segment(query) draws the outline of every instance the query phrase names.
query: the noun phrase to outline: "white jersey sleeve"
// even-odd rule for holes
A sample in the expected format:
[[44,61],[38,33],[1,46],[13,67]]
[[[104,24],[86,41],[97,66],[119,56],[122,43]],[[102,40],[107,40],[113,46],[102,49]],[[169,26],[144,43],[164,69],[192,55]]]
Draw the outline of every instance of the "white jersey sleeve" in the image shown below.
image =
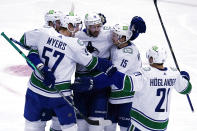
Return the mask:
[[77,38],[71,38],[73,39],[69,39],[73,41],[69,43],[72,43],[70,44],[69,45],[70,54],[73,54],[69,56],[71,57],[71,60],[72,58],[75,62],[87,67],[91,65],[88,64],[91,64],[92,61],[95,61],[96,63],[96,57],[93,57],[87,50],[85,45],[82,41]]
[[174,74],[178,74],[177,75],[176,81],[174,87],[176,91],[182,94],[186,94],[190,93],[191,89],[191,83],[180,75],[180,72],[175,68],[170,67],[170,69],[173,73],[174,71]]
[[37,29],[30,31],[25,33],[24,36],[24,44],[27,46],[32,48],[33,49],[37,49],[37,44],[39,41],[39,36],[41,35],[41,31]]
[[57,33],[54,28],[48,26],[46,27],[45,27],[37,29],[32,30],[24,33],[23,39],[24,39],[22,43],[29,47],[32,47],[30,48],[35,50],[39,49],[36,47],[38,47],[37,45],[40,41],[41,40],[41,36],[42,36],[47,33],[47,34],[55,36],[57,36]]

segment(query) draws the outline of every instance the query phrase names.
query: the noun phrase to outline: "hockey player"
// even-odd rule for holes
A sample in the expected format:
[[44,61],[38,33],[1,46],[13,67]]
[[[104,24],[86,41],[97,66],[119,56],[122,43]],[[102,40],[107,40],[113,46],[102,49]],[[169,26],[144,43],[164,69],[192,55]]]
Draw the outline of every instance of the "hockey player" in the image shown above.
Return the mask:
[[70,102],[72,101],[70,97],[71,93],[70,85],[71,77],[75,70],[76,66],[76,62],[80,63],[90,70],[95,68],[95,69],[106,72],[107,74],[111,72],[114,68],[109,68],[112,64],[107,60],[96,57],[94,57],[89,53],[87,51],[83,43],[77,38],[72,37],[79,28],[78,23],[78,19],[74,16],[64,16],[59,20],[61,21],[60,30],[59,29],[60,34],[51,28],[48,27],[34,30],[25,33],[21,40],[25,45],[31,47],[31,51],[28,56],[28,57],[34,64],[42,73],[42,76],[36,71],[33,72],[31,76],[26,94],[26,98],[24,114],[25,120],[25,131],[44,131],[46,123],[40,120],[42,117],[42,112],[46,109],[53,110],[56,114],[61,125],[62,131],[77,131],[76,119],[74,109],[60,96],[55,88],[56,88],[62,92]]
[[[54,112],[48,111],[44,113],[47,113],[50,115],[49,116],[52,114],[52,120],[50,128],[50,131],[61,131],[60,123],[59,123],[58,119],[55,114]],[[74,25],[78,27],[78,29],[77,27],[73,33],[72,32],[72,37],[74,37],[75,33],[80,30],[81,30],[82,26],[82,21],[80,17],[75,14],[71,14],[71,15],[75,15],[75,20],[78,21],[76,25]],[[45,118],[49,118],[48,121],[49,119],[50,121],[50,117],[47,116],[47,114],[46,115],[47,117]]]
[[[110,55],[110,49],[112,45],[112,42],[110,36],[110,31],[108,30],[103,30],[102,25],[103,27],[103,24],[100,16],[96,13],[86,13],[84,21],[85,29],[76,33],[76,37],[83,41],[88,51],[89,52],[95,56],[96,56],[109,59]],[[98,92],[91,91],[86,93],[82,93],[74,92],[74,102],[77,108],[85,115],[91,118],[92,119],[102,119],[106,116],[107,108],[107,94],[106,89],[104,89]],[[78,117],[77,123],[79,128],[78,131],[100,131],[104,130],[102,126],[98,126],[88,125],[87,124],[80,116],[76,116]],[[101,72],[95,71],[87,71],[83,66],[79,65],[77,65],[77,72],[75,76],[77,77],[86,76],[93,76],[100,73]]]
[[178,92],[182,94],[189,94],[191,90],[192,87],[190,81],[189,83],[190,78],[188,73],[184,71],[179,72],[176,68],[168,67],[164,67],[164,63],[167,57],[167,53],[166,53],[165,49],[161,48],[157,46],[153,46],[147,51],[146,55],[150,65],[151,66],[143,68],[143,76],[144,76],[142,80],[143,81],[141,85],[135,85],[137,86],[141,86],[144,88],[140,91],[138,93],[137,91],[133,100],[133,104],[132,108],[130,112],[131,116],[131,121],[132,125],[130,127],[129,131],[163,131],[167,129],[169,118],[170,106],[171,94],[173,87]]
[[[45,23],[44,27],[45,27],[49,26],[54,28],[57,32],[59,32],[60,26],[60,17],[64,14],[60,11],[49,10],[45,15],[44,17]],[[45,109],[43,112],[44,115],[42,115],[43,117],[42,116],[41,121],[47,121],[52,119],[52,122],[50,127],[50,131],[54,131],[55,130],[60,131],[61,129],[60,125],[55,113],[51,110],[49,110]]]
[[[103,74],[96,77],[88,78],[77,79],[78,83],[72,86],[73,89],[79,89],[78,87],[91,85],[91,89],[100,89],[106,87],[107,85],[114,84],[118,89],[122,89],[125,86],[131,89],[127,92],[136,91],[133,99],[133,103],[132,107],[130,111],[131,119],[131,127],[127,130],[132,131],[166,131],[169,119],[169,112],[170,108],[171,92],[174,87],[177,92],[184,94],[189,94],[192,88],[190,81],[190,77],[188,73],[184,71],[179,72],[176,68],[168,67],[164,67],[164,63],[166,59],[167,55],[165,49],[161,48],[157,46],[154,46],[147,51],[147,58],[149,62],[150,66],[142,68],[141,72],[137,72],[130,76],[127,76],[120,72],[117,72],[110,78]],[[80,82],[82,84],[79,86]],[[86,80],[86,82],[82,81]]]
[[[129,25],[124,23],[122,24],[116,24],[112,29],[112,40],[114,45],[116,45],[111,48],[111,60],[115,67],[117,67],[118,71],[119,71],[128,75],[130,75],[138,71],[141,67],[142,62],[141,61],[140,54],[136,46],[128,39],[130,39],[132,35],[132,31],[129,29]],[[132,100],[134,92],[125,93],[125,89],[127,92],[129,89],[125,87],[123,89],[119,89],[114,85],[112,86],[111,87],[111,91],[110,95],[108,108],[107,119],[110,119],[113,123],[112,125],[105,127],[105,131],[115,131],[117,123],[118,123],[120,127],[120,131],[127,131],[127,130],[130,125],[130,116],[129,112],[131,108],[132,104]]]

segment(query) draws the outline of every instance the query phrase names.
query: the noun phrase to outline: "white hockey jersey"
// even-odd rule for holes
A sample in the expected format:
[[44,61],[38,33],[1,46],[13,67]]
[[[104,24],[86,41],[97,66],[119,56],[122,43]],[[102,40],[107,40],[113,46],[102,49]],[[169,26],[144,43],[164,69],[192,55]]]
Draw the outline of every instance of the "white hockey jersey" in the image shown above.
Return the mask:
[[181,76],[178,70],[174,68],[166,68],[162,70],[161,70],[151,67],[147,67],[143,68],[141,77],[138,76],[138,78],[132,81],[140,81],[136,83],[134,82],[133,85],[134,90],[138,90],[141,89],[140,91],[136,91],[133,99],[133,103],[132,108],[130,112],[131,118],[131,123],[136,127],[143,131],[162,131],[166,130],[168,124],[170,108],[171,92],[174,87],[177,92],[178,92],[182,94],[188,94],[191,90],[191,86],[190,82],[189,82]]
[[[87,46],[90,41],[92,45],[95,49],[91,54],[94,56],[96,56],[102,58],[109,58],[110,56],[110,49],[113,44],[112,45],[111,34],[110,30],[106,30],[102,29],[101,30],[98,36],[96,37],[91,37],[87,35],[84,31],[80,31],[76,33],[75,37],[76,37],[83,41],[83,43]],[[82,66],[81,65],[77,65],[77,72],[80,73],[88,73],[89,71]]]
[[[121,72],[128,75],[132,75],[133,73],[138,71],[141,67],[142,64],[139,51],[135,45],[131,42],[130,41],[130,45],[123,48],[119,49],[115,46],[114,45],[111,49],[111,58],[112,62],[117,69]],[[129,87],[127,86],[126,88],[126,86],[121,89],[119,89],[114,85],[111,86],[111,91],[110,95],[109,102],[113,104],[119,104],[131,102],[134,94],[134,92],[128,92],[129,89],[125,89]],[[128,91],[125,91],[126,90]]]
[[[48,28],[43,28],[27,32],[24,35],[24,43],[28,46],[33,47],[31,48],[36,50],[35,51],[30,53],[38,53],[42,62],[54,71],[55,79],[56,77],[55,86],[60,90],[61,90],[64,95],[67,96],[71,94],[71,90],[69,88],[71,80],[71,76],[72,76],[76,69],[76,63],[79,63],[85,66],[90,69],[94,67],[95,66],[97,62],[97,58],[92,56],[91,54],[87,52],[86,48],[83,42],[82,42],[77,38],[67,37],[62,35],[58,33],[52,28],[46,27]],[[49,88],[43,85],[41,76],[36,72],[33,72],[31,78],[29,82],[29,88],[33,91],[41,95],[49,97],[60,97],[56,90],[52,88]]]

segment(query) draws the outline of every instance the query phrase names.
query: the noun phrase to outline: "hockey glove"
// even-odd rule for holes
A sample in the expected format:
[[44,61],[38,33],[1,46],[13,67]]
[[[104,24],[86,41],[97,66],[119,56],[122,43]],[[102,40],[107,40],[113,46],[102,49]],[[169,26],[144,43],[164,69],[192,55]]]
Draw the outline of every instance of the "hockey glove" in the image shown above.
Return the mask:
[[103,72],[108,76],[111,77],[113,74],[114,73],[117,71],[117,68],[113,66],[112,62],[111,61],[104,58],[98,58],[98,62],[95,68],[96,69]]
[[76,92],[86,92],[92,90],[100,90],[104,88],[106,88],[113,84],[117,86],[116,87],[119,89],[122,89],[124,84],[123,84],[124,82],[125,74],[122,73],[117,71],[117,73],[116,71],[112,77],[108,77],[105,73],[100,74],[95,77],[80,77],[76,78],[74,84],[71,85],[71,89],[72,89]]
[[[40,70],[43,75],[44,81],[43,79],[43,84],[48,87],[51,88],[53,88],[55,83],[55,77],[51,70],[46,66],[44,66],[44,65],[40,59],[39,55],[36,50],[31,50],[27,57],[38,69],[39,70]],[[35,70],[31,65],[27,62],[28,65],[34,70]]]
[[184,78],[189,81],[190,79],[189,73],[185,71],[180,71],[180,73],[182,76]]
[[97,14],[100,16],[102,24],[104,25],[107,21],[105,16],[103,15],[105,14],[99,13]]
[[130,30],[133,31],[137,32],[138,33],[145,33],[146,31],[146,26],[145,22],[141,17],[137,16],[136,16],[132,18],[130,25]]
[[[38,53],[37,54],[37,50],[30,50],[29,54],[27,56],[28,59],[36,66],[41,63],[43,62],[41,61]],[[28,62],[27,60],[27,64],[34,70],[35,70]]]
[[44,77],[43,84],[46,86],[50,88],[53,88],[55,84],[55,77],[51,70],[52,69],[50,69],[46,66],[45,66],[41,69],[41,73],[42,72]]
[[76,92],[85,92],[89,91],[93,89],[93,77],[77,77],[77,79],[76,77],[74,83],[70,86],[70,90],[71,89]]
[[105,74],[103,73],[95,77],[77,77],[74,82],[74,84],[72,84],[70,88],[76,92],[85,92],[93,90],[99,90],[107,87],[111,85],[113,81],[112,81],[111,77],[109,77]]

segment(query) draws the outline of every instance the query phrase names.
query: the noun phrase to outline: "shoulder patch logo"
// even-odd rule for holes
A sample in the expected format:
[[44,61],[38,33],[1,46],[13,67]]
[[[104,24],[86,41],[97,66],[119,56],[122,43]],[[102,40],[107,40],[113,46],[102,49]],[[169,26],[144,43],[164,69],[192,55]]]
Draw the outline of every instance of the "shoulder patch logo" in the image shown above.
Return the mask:
[[110,30],[112,28],[109,26],[103,26],[103,30]]
[[77,42],[80,46],[84,46],[85,45],[82,41],[78,39]]
[[152,69],[149,67],[143,67],[143,70],[146,71],[150,71]]
[[123,49],[124,54],[125,53],[128,53],[133,54],[133,49],[131,48],[127,48],[129,47]]

